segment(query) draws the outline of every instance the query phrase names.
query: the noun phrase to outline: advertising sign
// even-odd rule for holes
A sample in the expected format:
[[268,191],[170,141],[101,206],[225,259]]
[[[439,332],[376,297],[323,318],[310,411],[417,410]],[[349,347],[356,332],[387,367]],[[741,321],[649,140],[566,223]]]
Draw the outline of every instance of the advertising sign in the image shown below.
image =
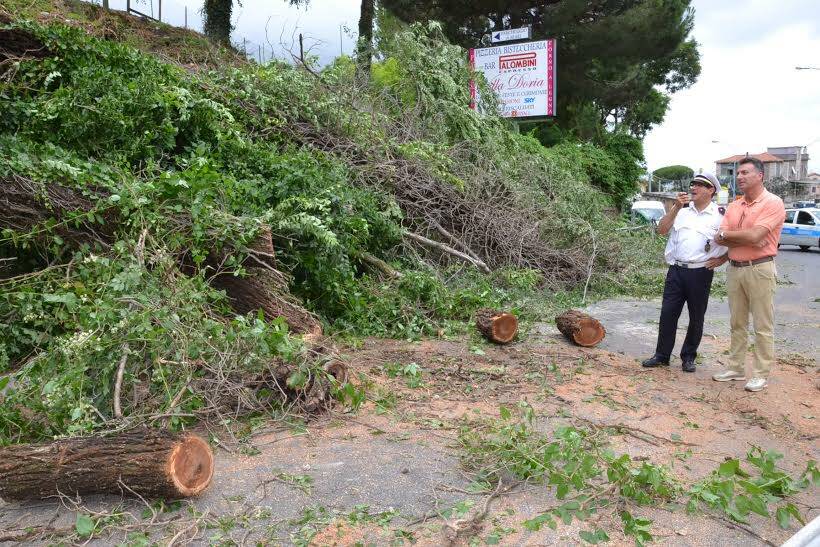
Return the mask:
[[[517,118],[555,116],[556,110],[555,94],[556,88],[556,40],[538,41],[474,49],[470,49],[470,64],[473,69],[483,73],[499,100],[500,114],[504,117],[513,117]],[[470,82],[471,108],[477,108],[478,91],[475,82]]]

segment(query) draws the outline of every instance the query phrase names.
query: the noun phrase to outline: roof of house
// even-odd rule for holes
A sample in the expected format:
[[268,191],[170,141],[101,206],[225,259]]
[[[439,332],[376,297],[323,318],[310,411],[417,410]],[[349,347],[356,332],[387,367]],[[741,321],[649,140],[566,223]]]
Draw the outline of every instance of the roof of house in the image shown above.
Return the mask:
[[[767,152],[763,152],[758,154],[749,154],[748,156],[757,159],[764,163],[779,162],[785,161],[783,159]],[[746,154],[738,154],[716,161],[716,163],[721,164],[738,162],[747,156]]]

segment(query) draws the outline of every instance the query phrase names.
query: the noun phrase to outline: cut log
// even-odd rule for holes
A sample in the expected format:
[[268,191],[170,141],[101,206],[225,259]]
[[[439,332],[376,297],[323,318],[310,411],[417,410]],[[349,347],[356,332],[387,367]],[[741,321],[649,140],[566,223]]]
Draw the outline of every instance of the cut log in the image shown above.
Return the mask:
[[513,315],[509,313],[485,308],[477,311],[475,315],[476,319],[476,327],[488,340],[500,344],[505,344],[513,340],[517,332],[518,324],[517,318]]
[[108,437],[70,438],[40,445],[17,445],[0,448],[0,497],[7,501],[18,501],[47,498],[61,493],[69,496],[104,493],[120,495],[138,495],[148,498],[176,499],[198,495],[210,485],[214,469],[213,454],[207,443],[201,437],[188,433],[176,434],[165,431],[138,429]]
[[605,329],[598,320],[578,310],[568,310],[555,318],[556,323],[559,330],[566,338],[578,345],[585,347],[592,347],[596,345],[604,338],[606,333]]

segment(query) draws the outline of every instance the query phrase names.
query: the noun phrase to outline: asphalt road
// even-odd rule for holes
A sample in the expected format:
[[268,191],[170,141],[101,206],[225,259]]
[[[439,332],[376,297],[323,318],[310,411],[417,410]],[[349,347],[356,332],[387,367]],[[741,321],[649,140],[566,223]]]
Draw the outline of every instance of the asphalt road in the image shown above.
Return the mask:
[[[782,357],[794,354],[817,361],[820,355],[820,252],[815,248],[803,253],[797,247],[785,246],[779,250],[777,259],[778,283],[775,299],[775,335],[777,356]],[[586,311],[601,321],[607,329],[607,336],[599,347],[633,356],[639,360],[646,359],[654,353],[661,302],[660,295],[654,300],[613,299],[601,301],[588,307]],[[701,345],[701,365],[719,370],[723,367],[718,362],[728,346],[729,332],[729,311],[727,299],[713,297],[710,301],[706,316],[704,341]],[[679,322],[677,339],[673,356],[679,353],[688,323],[688,311],[684,309]]]

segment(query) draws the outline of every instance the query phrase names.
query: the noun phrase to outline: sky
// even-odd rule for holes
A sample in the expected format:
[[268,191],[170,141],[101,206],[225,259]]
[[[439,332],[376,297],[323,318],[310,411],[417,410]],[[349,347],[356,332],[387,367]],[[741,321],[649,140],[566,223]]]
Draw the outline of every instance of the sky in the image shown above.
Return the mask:
[[[758,153],[772,147],[808,145],[809,169],[820,173],[820,70],[795,70],[795,66],[811,66],[820,69],[820,13],[815,0],[693,0],[695,23],[693,35],[699,44],[702,72],[694,85],[673,95],[665,120],[648,134],[645,140],[647,167],[651,170],[667,165],[682,164],[695,170],[714,171],[714,161],[735,154]],[[249,55],[290,59],[290,52],[298,53],[298,34],[303,33],[305,49],[325,65],[341,52],[349,54],[354,49],[360,0],[310,0],[308,7],[292,7],[284,0],[243,0],[241,5],[234,3],[234,44],[245,43]],[[201,0],[163,0],[163,21],[182,26],[184,21],[184,5],[188,5],[188,25],[201,31]],[[159,0],[134,0],[140,10],[157,13]],[[113,8],[122,10],[125,0],[110,0]]]

